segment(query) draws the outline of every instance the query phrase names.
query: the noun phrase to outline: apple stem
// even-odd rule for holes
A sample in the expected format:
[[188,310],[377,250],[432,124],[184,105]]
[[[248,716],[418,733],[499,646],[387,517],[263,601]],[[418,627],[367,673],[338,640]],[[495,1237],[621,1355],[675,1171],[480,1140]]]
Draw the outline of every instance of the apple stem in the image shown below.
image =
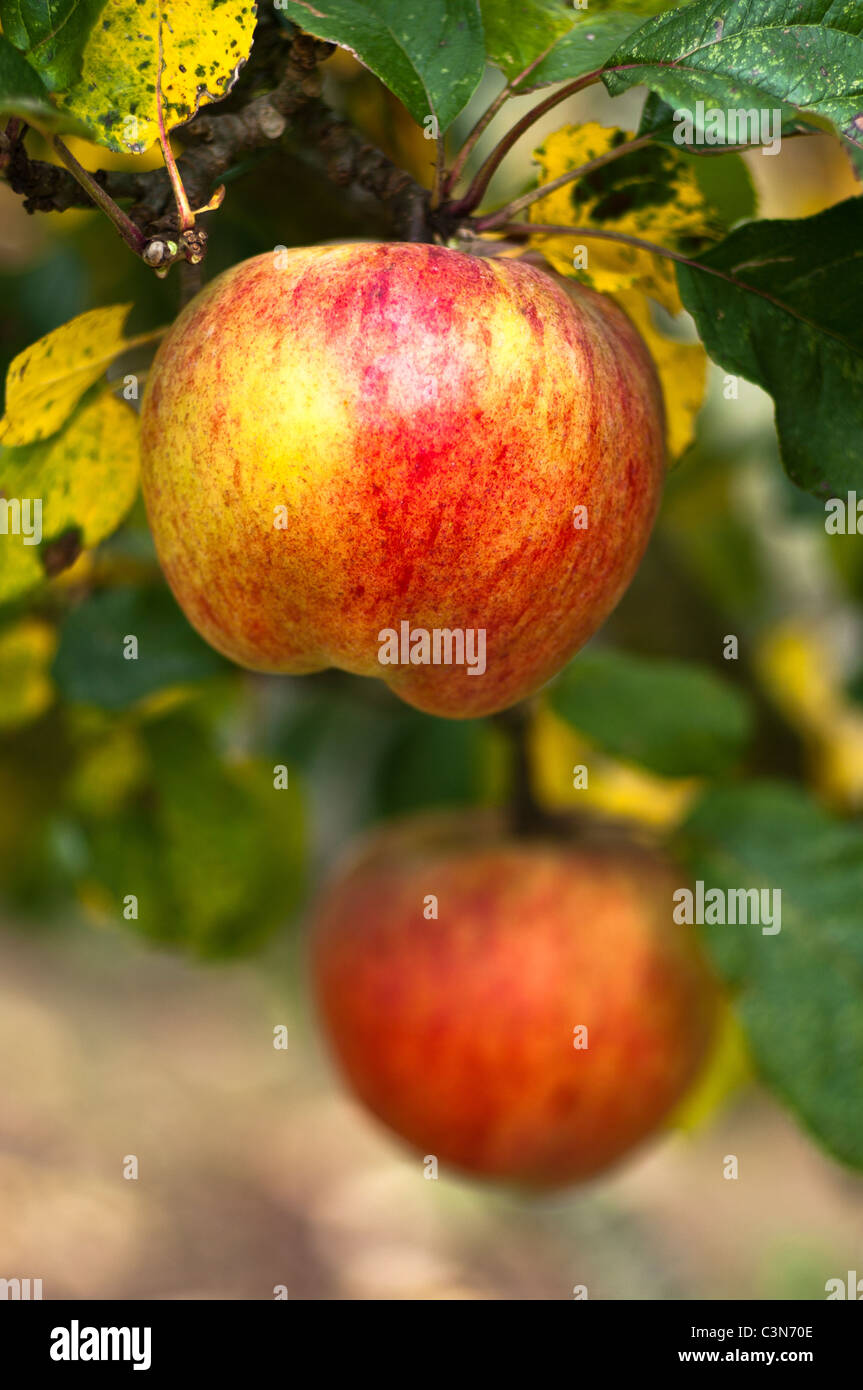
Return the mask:
[[510,830],[518,838],[525,838],[541,834],[546,836],[557,824],[557,818],[542,807],[534,795],[530,748],[530,735],[534,709],[532,702],[523,702],[493,716],[493,722],[504,732],[510,747],[511,786],[508,815]]
[[621,144],[601,155],[543,185],[491,214],[474,221],[473,228],[479,232],[492,230],[511,221],[514,215],[558,190],[585,177],[608,164],[645,146],[651,141],[651,135],[645,135]]
[[444,180],[443,194],[446,198],[459,181],[469,158],[479,140],[507,100],[517,94],[517,88],[539,67],[558,42],[556,38],[538,57],[521,72],[504,86],[474,126],[456,157],[449,173]]
[[447,211],[454,216],[470,214],[480,205],[494,174],[505,157],[522,136],[539,120],[556,106],[599,80],[601,70],[597,69],[565,85],[540,103],[516,123],[490,154],[480,169],[464,197],[456,202],[449,205]]
[[59,136],[53,136],[51,143],[65,166],[96,204],[110,219],[123,239],[138,256],[142,255],[147,242],[144,235],[97,181],[78,161]]

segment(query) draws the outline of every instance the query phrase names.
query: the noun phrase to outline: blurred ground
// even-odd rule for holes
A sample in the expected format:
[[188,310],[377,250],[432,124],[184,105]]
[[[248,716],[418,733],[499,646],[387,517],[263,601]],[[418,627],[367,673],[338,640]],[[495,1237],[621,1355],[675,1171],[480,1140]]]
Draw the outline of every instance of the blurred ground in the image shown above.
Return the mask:
[[[825,1281],[860,1266],[863,1249],[863,1184],[824,1159],[773,1105],[751,1093],[695,1137],[677,1135],[647,1149],[614,1176],[574,1193],[532,1200],[445,1177],[433,1182],[346,1098],[321,1057],[313,1023],[294,1000],[302,973],[301,952],[281,946],[254,964],[194,968],[119,936],[71,929],[58,934],[0,934],[0,1277],[42,1278],[44,1298],[271,1299],[278,1283],[299,1299],[568,1300],[577,1284],[599,1299],[823,1298]],[[124,1158],[134,1153],[140,1162],[138,1181],[123,1179]],[[289,1050],[273,1049],[273,1027],[288,1025]],[[721,1176],[728,1153],[739,1159],[738,1181]]]

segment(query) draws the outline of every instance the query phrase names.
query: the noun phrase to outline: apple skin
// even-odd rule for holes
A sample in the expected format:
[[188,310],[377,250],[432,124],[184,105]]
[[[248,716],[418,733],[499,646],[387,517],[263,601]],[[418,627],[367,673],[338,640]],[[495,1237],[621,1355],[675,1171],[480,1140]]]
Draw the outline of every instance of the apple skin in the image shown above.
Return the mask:
[[[306,674],[332,666],[385,680],[402,700],[427,712],[453,718],[484,716],[509,706],[544,684],[599,627],[631,581],[653,528],[664,472],[664,419],[661,393],[651,358],[635,328],[613,302],[583,287],[562,285],[532,266],[473,256],[430,245],[359,243],[269,253],[238,264],[214,280],[181,314],[160,347],[147,382],[142,409],[142,483],[160,565],[188,619],[215,648],[243,667],[269,673]],[[467,665],[380,665],[381,633],[406,621],[414,629],[484,629],[487,653],[485,674],[470,674]],[[587,530],[573,525],[576,506],[587,506]]]
[[[410,825],[397,836],[381,835],[328,888],[316,914],[311,941],[312,974],[323,1030],[349,1085],[369,1110],[421,1154],[468,1173],[529,1187],[559,1187],[600,1173],[653,1132],[687,1091],[705,1057],[715,1024],[718,990],[690,928],[672,923],[673,891],[681,886],[681,875],[651,851],[635,846],[573,846],[550,842],[472,841],[464,826],[424,840]],[[437,895],[439,919],[426,921],[423,904],[428,894]],[[587,1026],[588,1048],[574,1048],[574,1027]]]

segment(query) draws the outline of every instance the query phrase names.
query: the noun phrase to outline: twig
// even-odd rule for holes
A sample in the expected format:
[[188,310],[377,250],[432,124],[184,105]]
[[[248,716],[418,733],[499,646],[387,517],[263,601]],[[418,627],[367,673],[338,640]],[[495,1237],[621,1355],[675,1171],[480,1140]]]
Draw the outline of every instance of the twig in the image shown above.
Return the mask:
[[530,111],[512,128],[491,153],[477,174],[464,198],[450,205],[448,209],[454,216],[471,213],[480,205],[494,174],[505,157],[522,136],[539,120],[553,108],[573,95],[598,81],[601,69],[597,69],[579,78],[559,89]]
[[[191,210],[206,208],[214,188],[235,164],[259,150],[282,149],[293,139],[318,152],[328,175],[341,185],[354,182],[384,203],[396,229],[416,239],[430,239],[428,220],[429,192],[372,146],[349,123],[340,120],[320,98],[321,78],[317,64],[332,51],[332,46],[298,32],[288,39],[266,28],[262,44],[257,31],[251,57],[233,94],[216,108],[204,107],[188,124],[171,132],[184,149],[176,164]],[[11,188],[24,197],[27,211],[56,211],[89,206],[97,199],[95,188],[112,200],[131,204],[124,215],[134,225],[143,245],[157,238],[178,243],[181,235],[169,174],[164,168],[135,173],[123,170],[100,171],[88,176],[87,192],[69,169],[29,158],[20,140],[10,150],[6,175]],[[266,78],[273,83],[273,69],[279,78],[266,94],[242,97]]]
[[505,85],[480,118],[470,133],[454,161],[452,168],[444,181],[444,196],[448,196],[459,180],[470,156],[479,140],[508,99],[516,95],[518,86],[537,69],[559,41],[555,39],[539,56],[520,73]]
[[623,143],[577,168],[569,171],[514,201],[490,215],[478,219],[474,224],[477,231],[489,231],[512,220],[512,216],[571,183],[578,181],[615,160],[642,148],[650,142],[652,136],[646,135]]
[[93,202],[109,217],[123,239],[137,255],[142,255],[147,240],[138,227],[114,201],[104,188],[78,161],[59,136],[54,136],[51,143],[63,163]]

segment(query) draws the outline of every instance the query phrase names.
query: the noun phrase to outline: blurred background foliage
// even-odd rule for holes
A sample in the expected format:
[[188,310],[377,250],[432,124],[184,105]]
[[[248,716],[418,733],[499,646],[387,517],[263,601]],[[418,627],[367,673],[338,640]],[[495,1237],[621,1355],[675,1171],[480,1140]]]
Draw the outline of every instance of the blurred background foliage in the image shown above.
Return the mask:
[[[277,968],[300,1019],[304,1017],[297,927],[317,882],[349,838],[376,821],[420,808],[502,804],[512,788],[512,749],[499,723],[440,721],[403,707],[382,685],[333,672],[298,681],[237,672],[203,644],[186,624],[159,574],[140,499],[119,532],[31,594],[0,607],[0,887],[13,939],[51,943],[76,979],[66,936],[89,962],[89,935],[106,945],[105,979],[120,991],[131,937],[197,957],[223,959],[258,951],[259,983]],[[619,608],[587,651],[599,683],[585,687],[577,666],[532,705],[528,735],[535,789],[547,807],[594,809],[667,833],[683,822],[708,778],[780,777],[808,788],[824,805],[847,816],[863,811],[863,537],[826,535],[823,504],[795,490],[779,467],[770,400],[742,380],[729,400],[722,372],[712,367],[695,443],[669,476],[660,520],[645,561]],[[144,333],[175,317],[182,287],[177,271],[160,281],[126,250],[97,211],[28,217],[10,191],[0,185],[0,369],[32,341],[92,306],[132,302],[129,333]],[[363,195],[331,186],[302,150],[277,166],[261,155],[230,173],[224,207],[210,218],[206,276],[273,246],[387,235],[378,207]],[[805,216],[859,191],[850,165],[834,141],[788,142],[776,158],[747,155],[748,178],[724,176],[712,161],[698,161],[711,201],[731,226],[757,203],[761,216]],[[433,147],[392,95],[342,51],[326,63],[326,96],[395,160],[430,184]],[[788,1218],[777,1225],[753,1289],[770,1297],[820,1296],[822,1266],[847,1258],[835,1217],[801,1249]],[[636,124],[638,94],[612,102],[601,91],[581,94],[532,133],[495,179],[494,200],[519,194],[536,178],[530,151],[565,121]],[[635,1227],[622,1237],[612,1197],[572,1218],[578,1239],[600,1238],[600,1274],[619,1297],[651,1263],[638,1254]],[[697,1131],[748,1079],[745,1049],[729,1015],[707,1074],[674,1123]],[[454,1217],[475,1227],[488,1218],[540,1288],[556,1213],[550,1208],[527,1237],[519,1213],[460,1207]],[[622,662],[636,663],[631,689],[643,691],[645,715],[671,700],[679,741],[632,726],[634,712],[601,698]],[[715,703],[715,734],[707,751],[685,741],[688,701]],[[799,1185],[827,1210],[833,1178],[801,1149]],[[439,1275],[445,1287],[510,1290],[520,1285],[513,1268],[507,1277]],[[656,658],[697,664],[681,687],[657,685]],[[669,1205],[648,1171],[644,1241]],[[732,1289],[740,1270],[717,1274],[706,1258],[701,1293]],[[493,85],[482,88],[452,133],[458,142],[488,101]],[[783,1123],[746,1111],[774,1145],[791,1143]],[[134,161],[77,144],[74,151],[90,167]],[[199,987],[183,975],[169,983],[179,1011]],[[139,660],[119,663],[116,653],[128,632],[139,637]],[[67,1008],[62,1026],[73,1029],[86,1001],[79,971],[80,1009]],[[573,788],[573,769],[590,764],[589,787]],[[500,117],[476,152],[475,164],[500,134]],[[722,658],[727,635],[739,638],[739,659]],[[156,966],[143,968],[153,999],[161,986]],[[219,1008],[222,987],[215,982],[201,1007]],[[25,959],[16,946],[7,963],[13,980]],[[507,124],[532,102],[528,97],[507,108]],[[354,1270],[345,1287],[375,1287]],[[121,370],[145,371],[146,357],[135,357]],[[129,893],[137,895],[137,917],[123,908]],[[267,1000],[249,1006],[257,1018],[272,1008]]]

